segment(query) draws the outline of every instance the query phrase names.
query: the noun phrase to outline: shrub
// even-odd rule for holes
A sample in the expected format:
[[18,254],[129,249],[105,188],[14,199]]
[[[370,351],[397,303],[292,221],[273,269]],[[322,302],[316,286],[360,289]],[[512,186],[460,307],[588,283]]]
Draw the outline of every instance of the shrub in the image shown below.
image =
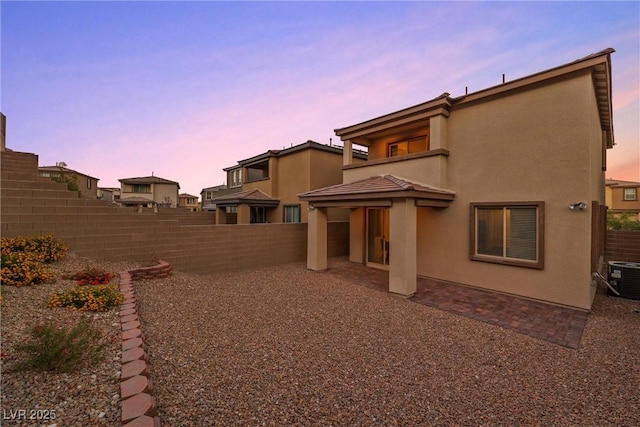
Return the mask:
[[82,287],[74,286],[62,292],[53,294],[49,299],[48,306],[53,307],[66,307],[72,310],[83,311],[105,311],[121,303],[124,299],[122,293],[113,287],[108,285],[98,285],[100,286]]
[[17,286],[24,286],[50,282],[55,281],[55,276],[46,265],[26,252],[15,252],[8,254],[2,253],[1,258],[2,266],[1,270],[2,282],[3,285]]
[[614,230],[640,230],[640,223],[637,219],[633,219],[631,213],[626,212],[621,214],[615,214],[611,212],[607,212],[607,228]]
[[1,249],[3,255],[9,255],[16,252],[24,252],[35,258],[38,262],[49,263],[59,260],[64,257],[68,249],[66,245],[60,240],[55,238],[51,235],[7,238],[5,237],[2,238]]
[[114,276],[114,274],[98,268],[87,268],[79,272],[72,275],[63,275],[64,279],[76,280],[79,286],[88,285],[95,285],[108,284]]
[[55,275],[44,265],[61,259],[66,254],[67,248],[64,243],[50,235],[44,236],[20,237],[9,238],[3,237],[1,241],[1,258],[2,266],[1,271],[2,283],[6,285],[21,286],[50,282],[54,280]]
[[14,345],[15,350],[23,356],[16,365],[16,369],[21,370],[31,369],[63,372],[67,372],[81,368],[85,364],[94,364],[102,360],[105,344],[101,343],[101,332],[92,327],[88,320],[83,319],[77,325],[70,329],[50,324],[33,327],[30,331],[30,341]]
[[77,176],[69,173],[60,173],[62,174],[55,175],[50,178],[55,181],[61,183],[66,183],[68,191],[79,191],[78,179]]

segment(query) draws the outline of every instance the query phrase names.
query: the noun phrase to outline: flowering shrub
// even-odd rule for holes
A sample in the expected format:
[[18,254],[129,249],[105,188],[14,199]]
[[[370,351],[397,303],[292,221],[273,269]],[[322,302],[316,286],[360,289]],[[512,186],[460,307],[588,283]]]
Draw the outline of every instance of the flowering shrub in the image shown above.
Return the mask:
[[19,237],[10,238],[2,237],[1,242],[1,261],[2,265],[1,272],[2,281],[3,285],[23,286],[53,281],[55,276],[45,265],[60,259],[66,254],[67,248],[63,242],[49,235],[47,236]]
[[10,254],[2,254],[1,257],[2,266],[1,270],[2,282],[3,285],[17,286],[24,286],[50,282],[55,281],[55,276],[44,263],[40,262],[28,252],[15,252]]
[[108,284],[114,276],[114,274],[105,271],[101,269],[95,268],[88,268],[72,275],[63,275],[62,277],[65,279],[76,280],[79,286],[88,285],[97,285]]
[[81,320],[77,325],[69,329],[50,324],[35,326],[30,331],[30,341],[23,343],[16,344],[14,348],[22,356],[16,366],[17,370],[33,369],[66,372],[80,368],[83,363],[96,363],[103,358],[103,350],[105,346],[101,341],[101,335],[99,331],[91,326],[88,320]]
[[68,249],[66,245],[60,240],[55,238],[51,235],[43,236],[21,237],[8,238],[3,236],[1,246],[2,255],[9,255],[13,253],[20,252],[28,253],[38,261],[44,263],[50,263],[58,260],[64,257]]
[[72,287],[62,292],[53,294],[49,299],[48,306],[53,307],[66,307],[72,310],[83,311],[104,311],[123,302],[124,298],[121,292],[108,284],[88,287]]

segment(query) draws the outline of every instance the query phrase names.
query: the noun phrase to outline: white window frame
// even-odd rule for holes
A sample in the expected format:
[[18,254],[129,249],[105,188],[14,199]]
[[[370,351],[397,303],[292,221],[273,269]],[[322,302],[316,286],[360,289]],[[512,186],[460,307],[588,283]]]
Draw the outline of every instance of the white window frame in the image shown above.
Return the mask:
[[626,201],[633,201],[637,200],[637,188],[632,187],[630,188],[623,188],[623,200]]

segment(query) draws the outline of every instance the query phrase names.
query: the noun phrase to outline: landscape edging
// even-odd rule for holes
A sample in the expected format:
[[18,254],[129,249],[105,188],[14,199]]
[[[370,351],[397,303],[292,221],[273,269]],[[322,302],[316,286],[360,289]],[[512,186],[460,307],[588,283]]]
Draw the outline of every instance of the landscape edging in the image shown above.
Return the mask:
[[149,373],[149,369],[141,325],[137,310],[137,301],[132,281],[169,277],[171,273],[171,265],[163,260],[158,260],[155,265],[119,272],[120,280],[120,289],[124,296],[124,300],[120,306],[120,321],[122,333],[121,378],[120,389],[122,418],[122,426],[127,427],[160,427],[160,420],[157,410],[156,401],[152,394],[153,388]]

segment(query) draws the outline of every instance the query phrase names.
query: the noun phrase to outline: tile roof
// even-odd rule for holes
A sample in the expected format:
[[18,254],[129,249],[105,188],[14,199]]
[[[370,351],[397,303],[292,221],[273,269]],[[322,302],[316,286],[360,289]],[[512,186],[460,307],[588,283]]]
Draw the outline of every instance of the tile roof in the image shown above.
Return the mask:
[[60,172],[69,173],[73,173],[81,175],[83,175],[90,178],[100,180],[97,178],[77,171],[61,166],[39,166],[38,169],[39,171]]
[[606,179],[606,185],[612,187],[640,187],[640,182],[628,181],[616,180],[610,179]]
[[177,182],[154,176],[149,176],[147,177],[138,177],[119,179],[120,182],[126,184],[150,184],[154,183],[163,184],[174,184],[179,186],[179,183]]
[[138,204],[157,203],[152,200],[137,196],[132,196],[134,197],[120,198],[119,203],[127,205],[130,204]]
[[253,203],[267,205],[273,205],[275,206],[279,204],[279,200],[271,197],[258,189],[255,189],[246,191],[229,194],[214,198],[209,202],[217,204],[240,204]]
[[388,196],[392,193],[402,193],[405,197],[408,196],[419,198],[435,198],[448,200],[452,200],[455,196],[454,192],[411,181],[391,175],[380,175],[353,182],[335,185],[299,194],[298,197],[304,200],[315,200],[325,198],[343,197],[346,199],[358,195],[370,195],[378,198]]

